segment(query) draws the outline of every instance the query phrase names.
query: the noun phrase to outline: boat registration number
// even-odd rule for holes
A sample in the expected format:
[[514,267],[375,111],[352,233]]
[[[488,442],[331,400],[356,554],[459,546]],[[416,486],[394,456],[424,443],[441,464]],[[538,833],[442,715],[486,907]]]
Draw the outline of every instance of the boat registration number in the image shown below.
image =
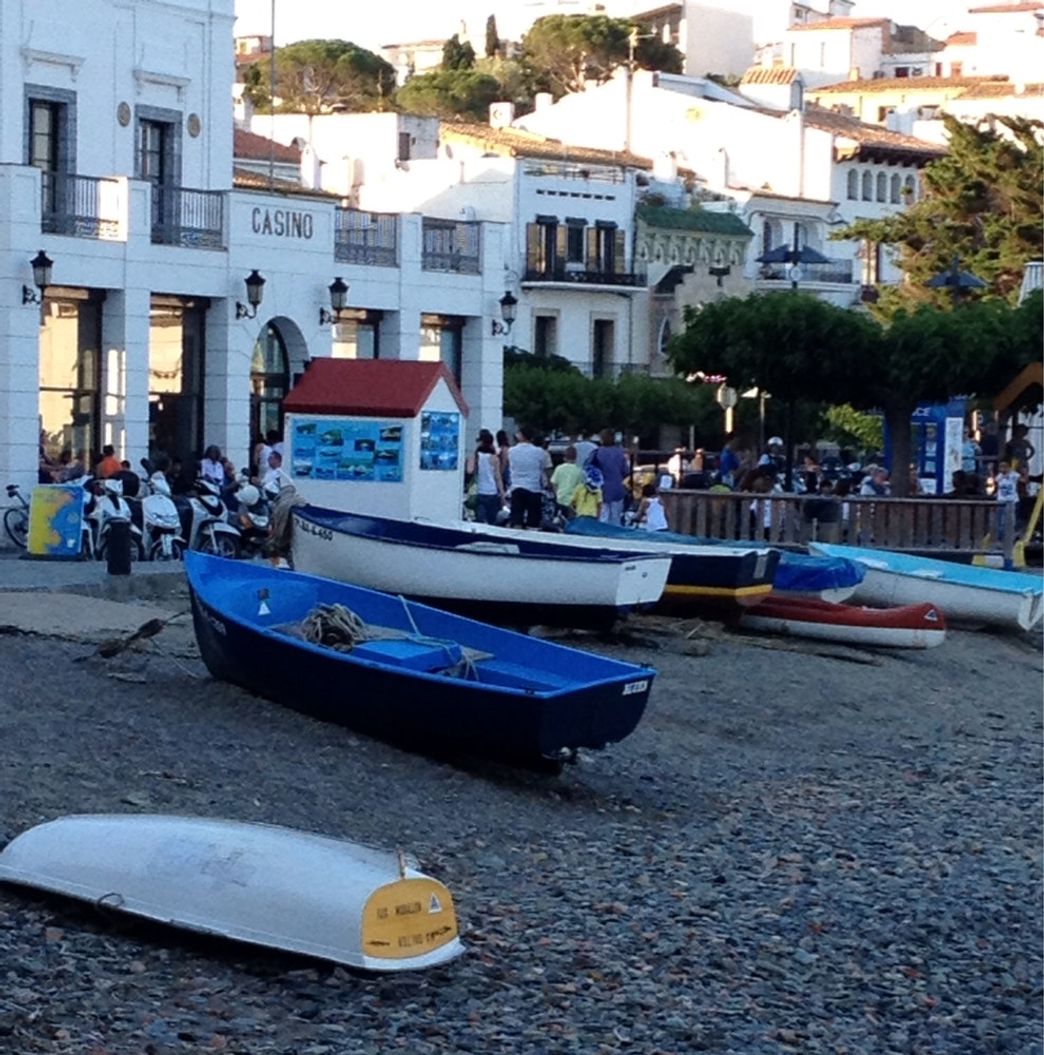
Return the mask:
[[298,528],[303,532],[324,540],[332,541],[334,536],[333,530],[313,524],[307,520],[299,519],[297,523]]
[[365,904],[362,920],[362,942],[364,954],[375,958],[402,959],[424,955],[452,941],[459,934],[451,894],[445,886],[430,878],[399,879],[375,890]]
[[649,681],[646,679],[632,682],[624,684],[623,693],[624,696],[645,692],[649,686]]

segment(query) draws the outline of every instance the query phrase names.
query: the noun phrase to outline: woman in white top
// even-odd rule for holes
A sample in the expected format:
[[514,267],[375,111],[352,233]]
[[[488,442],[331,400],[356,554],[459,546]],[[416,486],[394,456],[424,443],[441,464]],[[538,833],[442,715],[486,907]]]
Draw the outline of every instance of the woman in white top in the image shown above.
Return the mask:
[[638,512],[638,525],[648,531],[667,531],[669,526],[664,508],[655,484],[649,483],[643,486],[642,492],[643,496]]
[[200,477],[220,487],[225,485],[225,472],[221,450],[215,445],[210,445],[205,451],[200,466]]
[[481,429],[479,436],[479,441],[475,454],[469,458],[466,468],[469,475],[474,478],[476,485],[476,498],[475,519],[480,523],[495,524],[497,516],[505,502],[505,492],[500,467],[500,461],[493,441],[493,437],[489,430]]

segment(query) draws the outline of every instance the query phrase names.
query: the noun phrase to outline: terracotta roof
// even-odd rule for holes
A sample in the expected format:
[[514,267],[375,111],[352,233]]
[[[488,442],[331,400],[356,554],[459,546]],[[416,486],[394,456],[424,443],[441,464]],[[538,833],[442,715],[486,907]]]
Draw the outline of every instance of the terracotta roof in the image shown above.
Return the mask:
[[266,137],[235,127],[233,156],[238,159],[261,160],[268,161],[271,155],[278,162],[293,164],[299,164],[301,159],[301,149],[274,142]]
[[736,214],[729,212],[718,212],[702,209],[682,209],[665,206],[656,206],[640,204],[635,211],[638,219],[653,227],[681,230],[690,230],[714,234],[752,237],[753,232]]
[[946,39],[945,44],[948,46],[969,46],[977,44],[977,33],[963,31],[953,33]]
[[799,77],[799,71],[793,67],[779,66],[768,67],[758,66],[751,66],[745,72],[740,82],[741,87],[745,85],[790,85]]
[[636,168],[650,170],[653,166],[651,160],[625,151],[613,151],[568,145],[556,140],[517,128],[505,128],[495,129],[486,125],[461,122],[441,122],[439,139],[443,142],[468,142],[489,153],[516,158],[540,159]]
[[908,91],[928,91],[937,92],[943,89],[964,89],[985,83],[996,82],[1007,83],[1008,79],[1006,75],[978,77],[922,77],[865,79],[842,81],[810,89],[806,94],[813,95],[837,93],[868,93],[901,89]]
[[1026,83],[1021,85],[1020,91],[1014,83],[1006,82],[987,82],[970,87],[960,95],[960,100],[994,98],[1003,98],[1027,95],[1039,95],[1044,94],[1044,83]]
[[946,149],[942,146],[889,130],[880,126],[863,122],[856,118],[812,105],[806,108],[804,118],[807,125],[832,133],[838,137],[853,140],[861,150],[874,151],[887,151],[938,157],[946,154]]
[[238,189],[248,190],[271,191],[277,194],[299,196],[319,200],[342,200],[342,196],[326,191],[307,187],[289,180],[276,177],[270,187],[267,173],[263,173],[238,167],[233,167],[233,186]]
[[881,18],[840,18],[830,18],[800,25],[793,25],[789,27],[788,31],[848,30],[876,26],[888,26],[890,20]]
[[383,417],[414,417],[419,413],[440,380],[444,380],[462,413],[467,415],[468,408],[452,375],[444,363],[401,360],[361,360],[316,358],[311,360],[303,375],[283,400],[283,409],[290,412]]
[[987,5],[968,9],[968,14],[983,13],[1020,13],[1044,10],[1044,3],[1036,2],[1016,2]]

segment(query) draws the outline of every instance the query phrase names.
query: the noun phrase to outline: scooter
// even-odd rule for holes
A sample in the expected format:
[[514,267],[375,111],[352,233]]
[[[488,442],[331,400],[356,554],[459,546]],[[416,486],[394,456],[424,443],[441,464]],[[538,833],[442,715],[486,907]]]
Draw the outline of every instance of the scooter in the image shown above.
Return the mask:
[[145,558],[141,530],[132,521],[131,509],[122,494],[122,483],[119,479],[110,478],[101,480],[93,479],[85,484],[89,496],[85,514],[84,550],[88,554],[92,554],[99,560],[105,560],[111,524],[118,521],[130,523],[131,538],[130,543],[131,559],[141,561]]
[[207,480],[201,479],[196,482],[196,494],[175,497],[174,503],[177,508],[182,529],[182,537],[187,540],[188,548],[223,557],[236,558],[240,555],[242,540],[239,530],[228,522],[228,513],[217,485]]
[[154,472],[146,483],[147,492],[141,501],[144,543],[149,560],[182,560],[187,545],[180,533],[180,518],[172,497],[169,483],[162,472]]
[[241,482],[235,495],[238,502],[237,521],[241,532],[243,552],[249,556],[263,555],[269,539],[271,497],[267,489],[261,489],[248,482]]

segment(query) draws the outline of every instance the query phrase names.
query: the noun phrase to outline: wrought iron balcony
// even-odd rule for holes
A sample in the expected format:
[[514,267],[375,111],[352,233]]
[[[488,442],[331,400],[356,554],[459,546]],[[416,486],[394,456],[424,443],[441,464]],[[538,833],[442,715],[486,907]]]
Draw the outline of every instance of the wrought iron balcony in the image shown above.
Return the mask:
[[115,240],[121,237],[121,183],[114,179],[46,171],[41,173],[41,227],[43,232],[76,237]]
[[563,264],[558,264],[550,267],[538,268],[527,268],[523,277],[523,282],[536,283],[559,283],[586,286],[600,285],[605,286],[640,287],[645,285],[646,277],[644,273],[631,271],[607,270],[593,270],[585,268],[570,269]]
[[424,217],[423,221],[422,266],[423,270],[473,274],[480,273],[480,227],[478,223],[467,221],[450,221]]
[[152,243],[192,248],[225,249],[224,220],[225,192],[152,184]]
[[399,220],[397,215],[366,212],[348,208],[339,208],[335,215],[335,259],[341,262],[373,266],[394,267],[398,265],[398,228]]
[[[799,283],[825,283],[849,285],[854,283],[852,259],[830,258],[824,263],[804,263],[800,265]],[[761,264],[758,274],[759,280],[793,282],[792,265],[780,263]]]

